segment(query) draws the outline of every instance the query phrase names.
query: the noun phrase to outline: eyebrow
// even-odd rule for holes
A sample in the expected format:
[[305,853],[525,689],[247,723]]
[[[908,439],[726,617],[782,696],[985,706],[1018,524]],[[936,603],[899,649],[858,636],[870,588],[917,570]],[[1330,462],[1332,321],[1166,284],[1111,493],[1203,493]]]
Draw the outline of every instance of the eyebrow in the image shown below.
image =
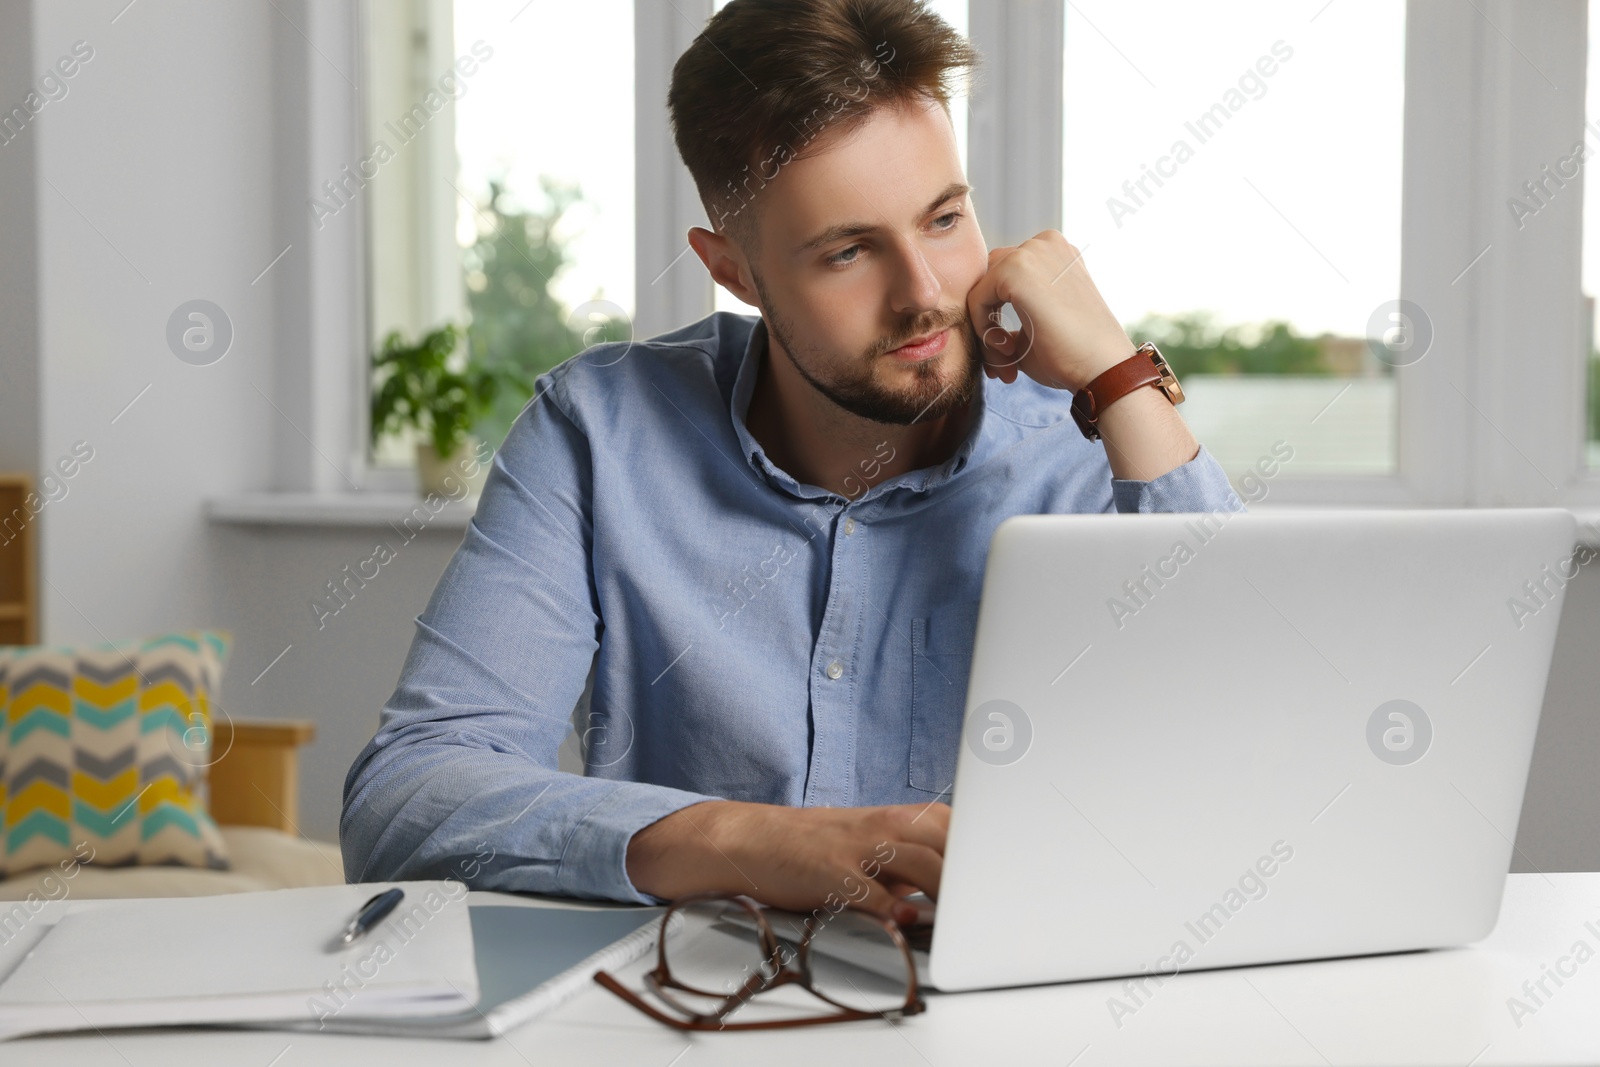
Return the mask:
[[[855,222],[833,226],[795,248],[794,253],[799,254],[815,249],[842,239],[860,236],[878,231],[880,227],[874,224]],[[925,216],[953,198],[970,193],[971,187],[963,182],[953,182],[942,190],[921,212],[921,216]]]

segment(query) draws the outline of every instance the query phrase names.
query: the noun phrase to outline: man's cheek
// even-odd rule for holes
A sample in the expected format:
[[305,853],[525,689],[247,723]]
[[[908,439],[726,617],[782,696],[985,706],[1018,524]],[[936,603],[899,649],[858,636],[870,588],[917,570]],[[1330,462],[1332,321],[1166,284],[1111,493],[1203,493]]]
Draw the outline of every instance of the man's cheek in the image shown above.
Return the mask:
[[971,236],[968,243],[960,250],[958,263],[951,264],[952,277],[959,280],[957,287],[965,304],[971,291],[987,274],[989,266],[989,254],[981,235],[977,231],[977,223],[973,218]]

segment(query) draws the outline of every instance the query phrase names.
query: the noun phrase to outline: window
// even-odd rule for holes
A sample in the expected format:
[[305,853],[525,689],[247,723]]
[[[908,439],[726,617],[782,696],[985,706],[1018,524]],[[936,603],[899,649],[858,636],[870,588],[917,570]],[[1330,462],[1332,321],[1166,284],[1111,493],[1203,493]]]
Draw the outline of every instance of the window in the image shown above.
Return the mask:
[[[366,5],[369,66],[366,124],[370,140],[390,139],[397,154],[372,181],[369,214],[371,333],[375,346],[394,328],[410,339],[450,321],[467,327],[467,340],[455,358],[512,364],[531,378],[579,352],[609,320],[628,321],[634,310],[633,0],[586,0],[584,5],[528,4],[526,0],[436,0],[404,5],[377,0]],[[502,393],[494,412],[474,429],[495,447],[528,397]],[[408,462],[411,440],[387,438],[372,457],[378,464]],[[444,105],[423,124],[408,118],[443,98]]]
[[1065,9],[1063,230],[1084,255],[1097,284],[1136,341],[1155,340],[1172,361],[1189,397],[1181,410],[1198,438],[1235,477],[1284,440],[1293,450],[1293,474],[1391,474],[1396,468],[1396,387],[1390,350],[1366,342],[1369,335],[1403,345],[1402,321],[1387,318],[1400,294],[1404,5],[1387,0],[1340,0],[1309,21],[1300,6],[1262,0],[1216,5],[1169,0],[1072,0]]
[[[422,5],[369,3],[362,10],[366,39],[366,59],[363,130],[371,174],[364,189],[368,244],[368,334],[375,346],[393,330],[412,341],[445,322],[460,322],[466,311],[454,241],[457,211],[450,183],[456,181],[454,144],[455,112],[438,79],[454,77],[454,43],[450,28],[450,5],[446,0]],[[372,456],[377,463],[408,463],[418,436],[409,433],[382,440]]]
[[[1600,288],[1600,180],[1585,172],[1582,197],[1557,193],[1524,228],[1505,211],[1510,198],[1583,139],[1600,153],[1600,44],[1600,4],[1440,4],[1425,0],[1247,0],[1208,6],[1173,0],[1031,0],[1027,25],[996,17],[1001,0],[933,0],[932,7],[963,34],[977,26],[990,83],[976,124],[963,97],[952,102],[963,166],[1015,156],[1014,129],[1053,130],[1037,159],[984,175],[986,203],[1012,207],[1012,227],[1057,225],[1081,249],[1110,304],[1136,336],[1165,344],[1191,396],[1182,413],[1233,476],[1285,441],[1295,452],[1273,484],[1273,502],[1362,505],[1600,505],[1600,379],[1593,298]],[[672,65],[720,0],[592,0],[581,12],[522,0],[350,0],[363,6],[367,90],[352,102],[331,85],[312,103],[317,114],[364,108],[363,151],[392,124],[402,132],[365,195],[372,344],[393,327],[414,335],[444,320],[504,321],[520,355],[554,363],[598,339],[583,302],[609,300],[648,337],[720,309],[752,311],[707,279],[682,234],[706,219],[665,129],[635,125],[634,108],[662,104]],[[492,50],[438,112],[416,111],[445,73],[480,40]],[[511,215],[525,216],[527,239],[485,268],[484,256]],[[308,250],[331,273],[348,254],[332,226]],[[1057,18],[1064,35],[1043,61],[1028,28]],[[410,483],[379,466],[364,484],[394,488]],[[493,181],[504,187],[498,216],[485,207]],[[1424,315],[1397,314],[1402,296]]]

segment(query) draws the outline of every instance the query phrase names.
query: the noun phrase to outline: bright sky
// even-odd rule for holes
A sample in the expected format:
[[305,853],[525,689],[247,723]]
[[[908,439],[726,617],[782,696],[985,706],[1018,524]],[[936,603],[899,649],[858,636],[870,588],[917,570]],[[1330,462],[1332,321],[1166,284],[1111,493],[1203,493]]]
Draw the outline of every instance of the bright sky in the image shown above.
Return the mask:
[[[1405,4],[1390,0],[1237,0],[1221,6],[1184,0],[1069,0],[1066,13],[1064,234],[1080,247],[1111,308],[1126,322],[1147,313],[1213,309],[1227,322],[1286,318],[1302,331],[1360,335],[1375,306],[1398,295]],[[456,5],[457,52],[481,37],[496,50],[456,107],[464,189],[484,190],[491,174],[506,174],[512,190],[536,204],[540,172],[580,184],[590,204],[568,219],[575,265],[556,279],[554,290],[570,306],[600,294],[631,311],[634,289],[632,0],[463,0]],[[1243,103],[1205,143],[1184,126],[1225,97],[1279,41],[1293,56],[1273,61],[1274,74],[1244,88]],[[1121,188],[1169,153],[1180,138],[1194,151],[1152,194],[1136,205]],[[1585,290],[1600,287],[1600,210],[1585,217]],[[934,0],[932,7],[965,34],[965,0]],[[1588,113],[1600,117],[1600,81],[1591,47]],[[1114,195],[1136,209],[1116,226],[1106,203]],[[1590,167],[1585,180],[1590,203],[1600,203],[1600,167]],[[1591,42],[1600,34],[1600,0],[1591,0]],[[717,307],[749,310],[719,288]],[[965,159],[965,104],[957,117]]]
[[[634,197],[633,0],[459,0],[455,5],[456,53],[463,53],[480,38],[496,51],[469,82],[469,91],[456,103],[457,145],[464,191],[479,197],[487,193],[489,177],[505,176],[509,189],[531,208],[543,204],[539,174],[578,184],[588,203],[570,209],[558,235],[571,238],[572,266],[554,279],[552,290],[569,308],[600,295],[632,312],[634,304]],[[473,220],[466,214],[457,235],[471,241]],[[664,100],[658,121],[667,121]]]
[[[1126,322],[1147,313],[1213,308],[1225,322],[1287,319],[1302,331],[1362,335],[1373,308],[1398,295],[1403,94],[1404,4],[1391,0],[1234,0],[1225,5],[1175,0],[1071,0],[1066,15],[1064,233],[1085,252],[1086,263],[1113,310]],[[1180,139],[1194,152],[1186,162],[1161,164],[1171,175],[1138,206],[1121,189],[1169,153]],[[1205,141],[1185,127],[1220,102],[1237,108]],[[1106,203],[1113,195],[1135,207],[1118,228]],[[1239,96],[1227,98],[1243,76],[1250,80]]]

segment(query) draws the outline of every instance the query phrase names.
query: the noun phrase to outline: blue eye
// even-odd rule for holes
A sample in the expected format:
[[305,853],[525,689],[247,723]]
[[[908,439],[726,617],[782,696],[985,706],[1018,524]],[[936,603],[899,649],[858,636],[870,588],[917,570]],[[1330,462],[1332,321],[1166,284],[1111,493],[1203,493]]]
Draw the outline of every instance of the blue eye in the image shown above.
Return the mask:
[[[852,245],[827,257],[825,261],[829,266],[840,268],[847,267],[855,262],[860,256],[850,254],[859,252],[862,246],[858,245]],[[938,226],[936,232],[947,233],[954,229],[963,215],[962,211],[952,211],[938,217],[933,221],[940,223],[949,220],[948,224]]]

